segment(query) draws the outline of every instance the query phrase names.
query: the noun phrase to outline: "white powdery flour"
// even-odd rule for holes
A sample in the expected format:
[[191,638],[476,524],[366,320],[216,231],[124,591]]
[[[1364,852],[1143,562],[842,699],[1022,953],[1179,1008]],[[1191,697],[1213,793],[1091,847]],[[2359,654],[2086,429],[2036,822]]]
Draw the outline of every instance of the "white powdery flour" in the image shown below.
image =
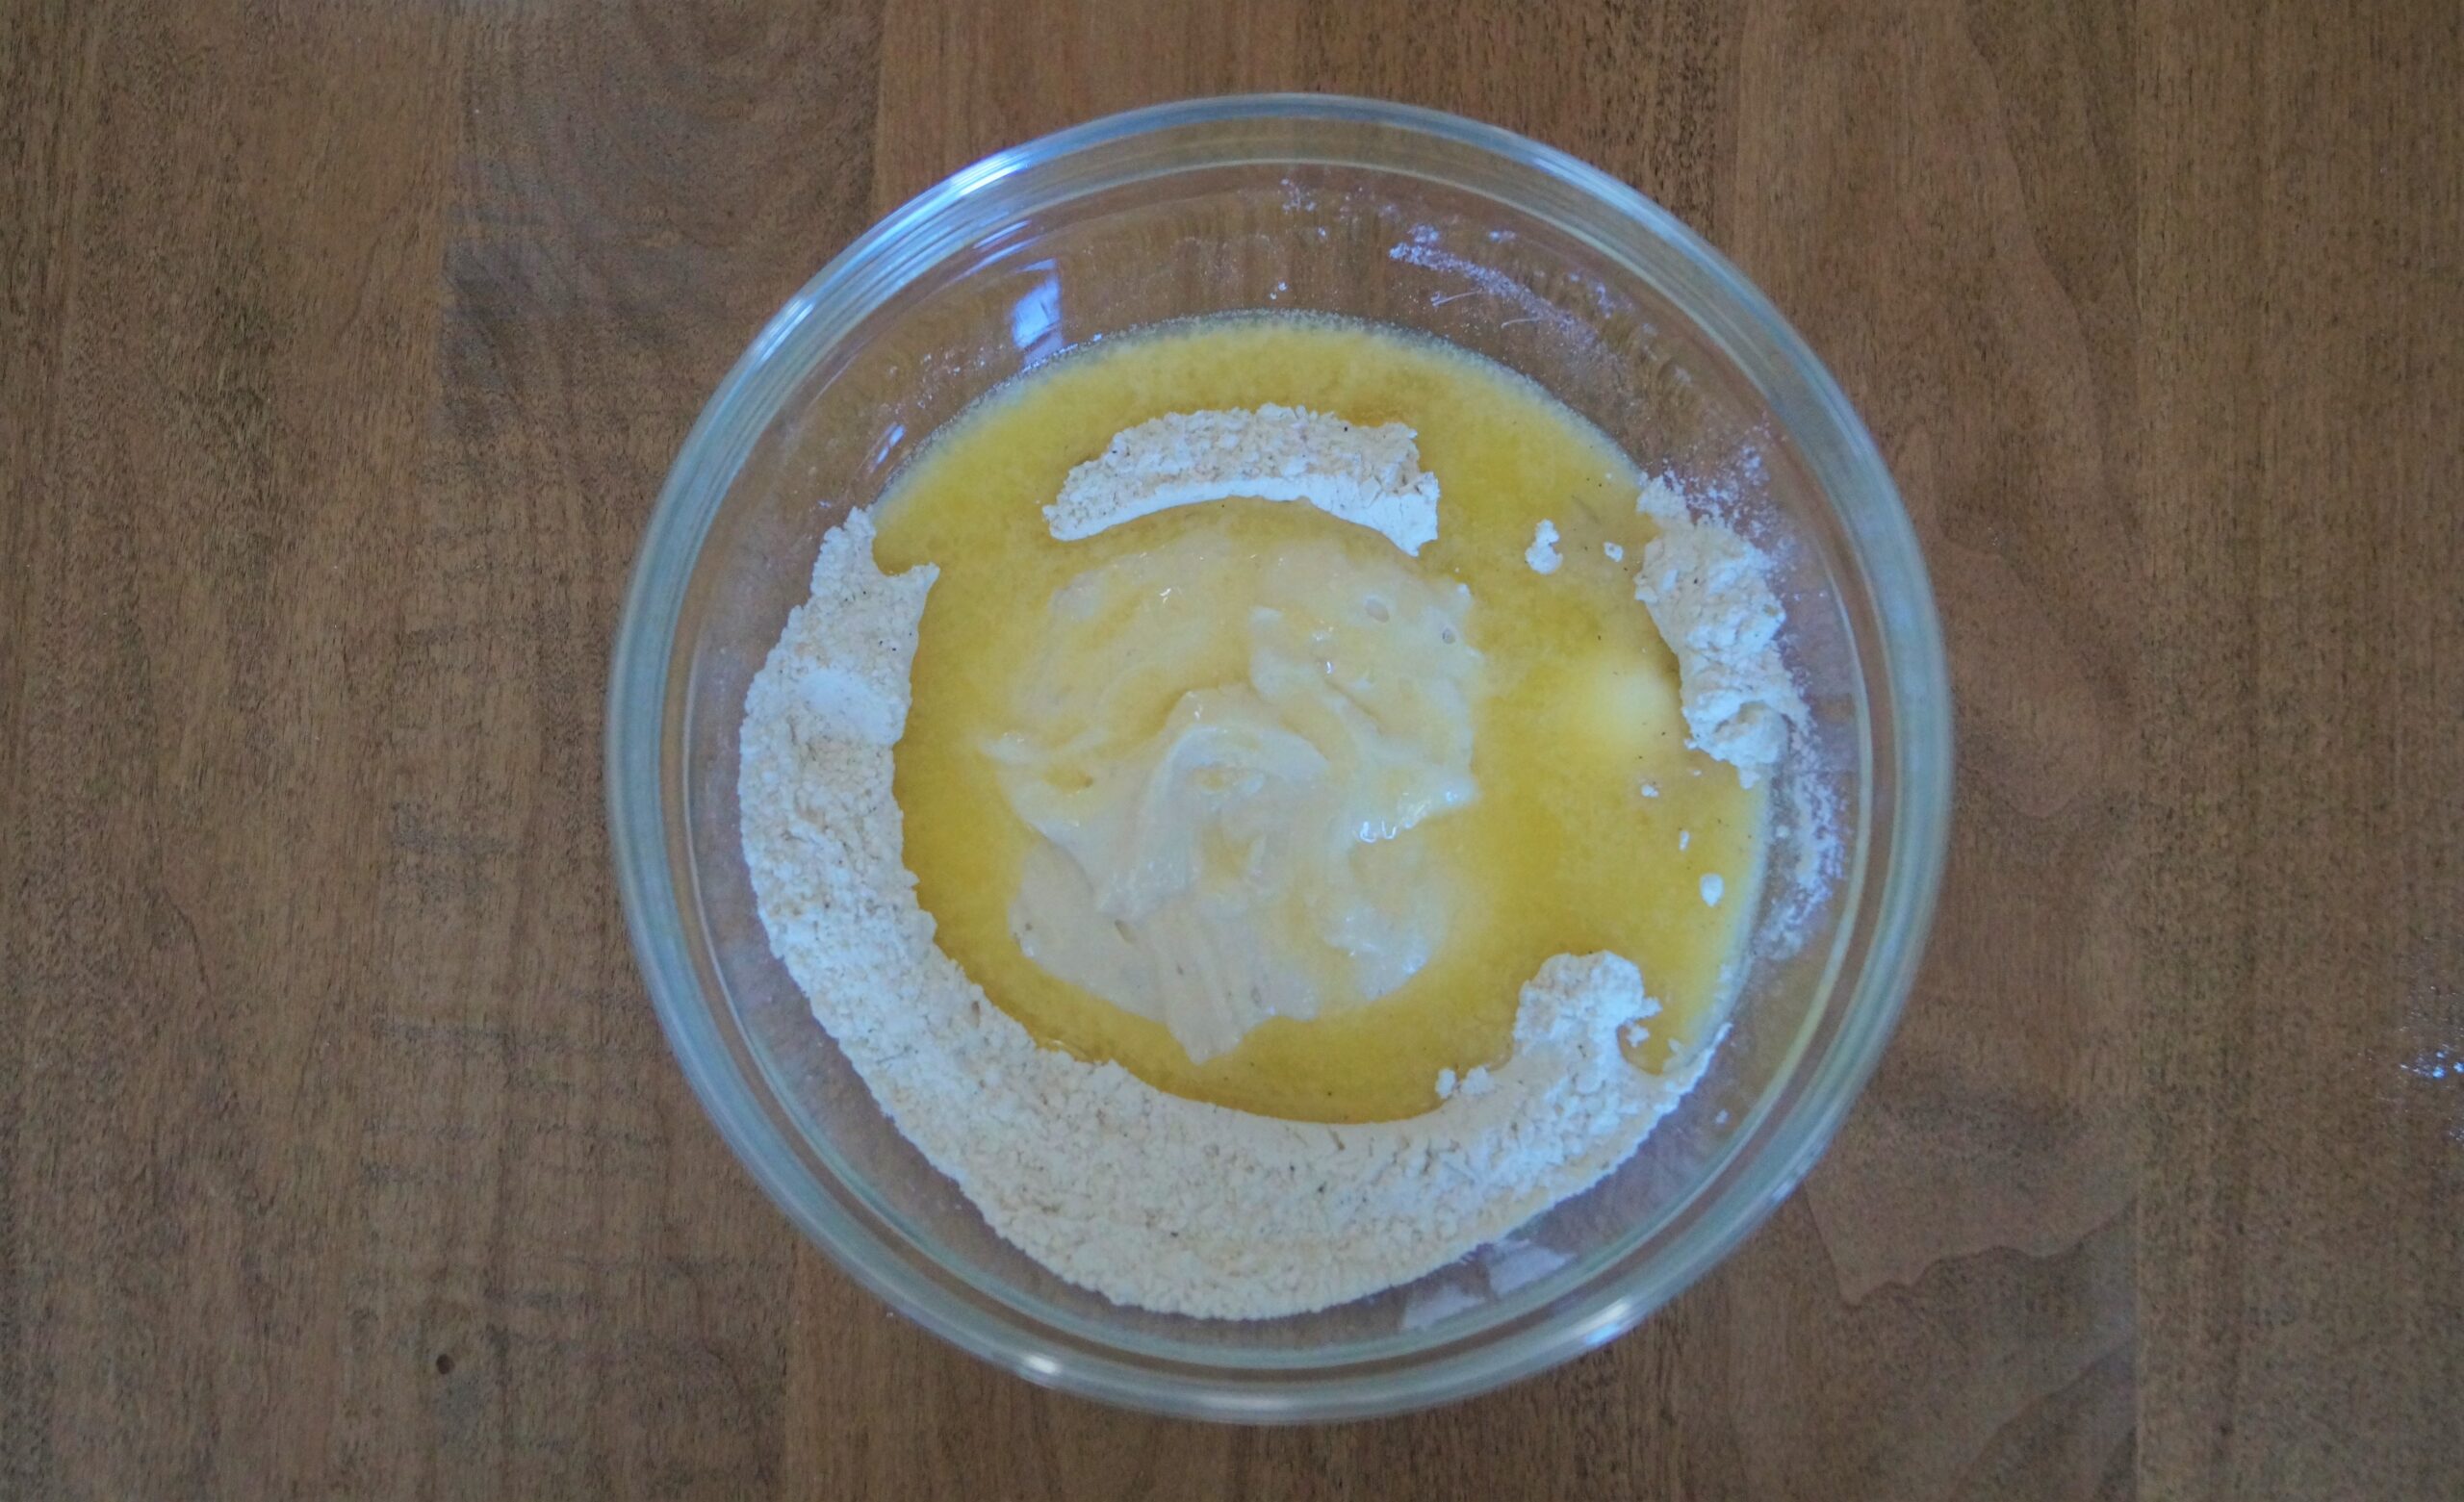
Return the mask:
[[1526,550],[1527,565],[1535,572],[1544,574],[1553,574],[1561,567],[1562,559],[1558,550],[1559,533],[1553,521],[1543,520],[1536,525],[1533,543]]
[[995,1231],[1062,1277],[1125,1304],[1201,1316],[1266,1317],[1322,1309],[1412,1280],[1460,1258],[1595,1183],[1624,1160],[1700,1075],[1707,1050],[1656,1076],[1632,1068],[1620,1050],[1620,1033],[1656,1011],[1633,964],[1614,955],[1557,955],[1521,991],[1511,1060],[1416,1119],[1362,1125],[1304,1124],[1253,1115],[1164,1094],[1112,1064],[1091,1065],[1039,1045],[939,949],[903,861],[903,821],[892,794],[893,751],[910,704],[909,674],[934,568],[884,576],[872,561],[873,524],[859,511],[826,539],[814,568],[812,600],[796,610],[748,695],[739,780],[744,850],[771,945],[898,1130],[970,1197]]
[[1366,425],[1301,409],[1269,404],[1253,409],[1168,414],[1119,432],[1100,456],[1071,470],[1054,504],[1043,509],[1053,537],[1064,542],[1084,539],[1130,519],[1179,506],[1234,497],[1308,502],[1329,515],[1379,531],[1409,556],[1437,536],[1438,481],[1420,468],[1414,429],[1399,423]]
[[1716,521],[1689,516],[1685,502],[1664,480],[1654,478],[1638,494],[1637,510],[1656,520],[1661,533],[1645,547],[1634,592],[1679,660],[1683,715],[1697,749],[1736,768],[1743,786],[1752,787],[1776,769],[1787,748],[1791,727],[1804,725],[1809,712],[1777,647],[1784,614],[1767,579],[1768,562],[1743,537]]

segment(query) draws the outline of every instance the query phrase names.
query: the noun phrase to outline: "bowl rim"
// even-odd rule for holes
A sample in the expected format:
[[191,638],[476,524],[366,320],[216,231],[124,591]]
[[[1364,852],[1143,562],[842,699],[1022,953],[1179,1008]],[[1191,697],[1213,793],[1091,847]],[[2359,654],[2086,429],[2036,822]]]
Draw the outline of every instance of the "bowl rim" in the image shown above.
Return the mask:
[[[1835,379],[1763,295],[1690,228],[1634,189],[1565,153],[1503,129],[1426,108],[1339,95],[1280,93],[1190,99],[1104,116],[987,156],[909,200],[851,242],[770,318],[723,379],[686,435],[647,522],[612,647],[605,716],[604,788],[613,858],[629,936],[672,1053],[730,1149],[784,1215],[872,1294],[962,1350],[1036,1382],[1125,1407],[1192,1417],[1271,1422],[1374,1416],[1465,1397],[1550,1367],[1625,1332],[1707,1272],[1755,1231],[1820,1158],[1879,1062],[1920,962],[1947,852],[1952,759],[1949,680],[1939,623],[1915,533],[1874,442]],[[770,361],[808,322],[829,313],[842,333],[940,255],[887,254],[1005,177],[1165,131],[1269,122],[1375,127],[1440,140],[1556,180],[1663,244],[1694,285],[1684,305],[1778,410],[1805,406],[1856,477],[1865,504],[1835,508],[1856,562],[1870,582],[1889,649],[1880,667],[1890,703],[1893,804],[1886,829],[1872,829],[1869,807],[1851,881],[1861,882],[1868,854],[1889,852],[1863,968],[1826,986],[1840,1024],[1759,1158],[1740,1168],[1720,1198],[1652,1262],[1565,1293],[1565,1308],[1486,1344],[1459,1337],[1430,1359],[1350,1373],[1322,1365],[1245,1362],[1219,1368],[1053,1344],[1012,1305],[999,1322],[908,1263],[836,1204],[809,1205],[795,1190],[780,1125],[757,1107],[758,1078],[718,1034],[680,924],[680,873],[693,880],[691,859],[670,840],[664,811],[683,793],[662,754],[671,722],[680,720],[689,686],[678,668],[676,634],[694,563],[725,494],[788,380]],[[1245,161],[1396,167],[1334,154],[1191,162],[1152,175]],[[1792,404],[1779,401],[1764,379],[1775,372],[1796,382]],[[1794,1051],[1758,1106],[1804,1067]],[[721,473],[708,461],[732,452]],[[1648,1271],[1656,1289],[1636,1296]]]

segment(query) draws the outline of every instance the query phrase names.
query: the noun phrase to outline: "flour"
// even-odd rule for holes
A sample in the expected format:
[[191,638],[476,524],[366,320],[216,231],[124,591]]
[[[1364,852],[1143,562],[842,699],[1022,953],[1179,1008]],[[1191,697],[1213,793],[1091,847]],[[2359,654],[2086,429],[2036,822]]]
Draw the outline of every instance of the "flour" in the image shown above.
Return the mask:
[[1490,1242],[1615,1169],[1700,1076],[1710,1050],[1683,1054],[1660,1076],[1634,1069],[1618,1046],[1621,1032],[1658,1011],[1633,964],[1614,955],[1556,955],[1521,990],[1508,1062],[1469,1071],[1434,1111],[1405,1121],[1354,1125],[1298,1124],[1165,1095],[1113,1064],[1091,1065],[1039,1045],[939,949],[903,860],[903,817],[892,794],[893,750],[910,706],[909,676],[933,567],[884,576],[872,562],[873,523],[860,510],[827,536],[814,567],[812,601],[797,609],[748,694],[738,783],[746,861],[771,945],[895,1127],[971,1199],[996,1232],[1064,1278],[1127,1305],[1201,1316],[1266,1317],[1321,1309],[1416,1279]]
[[1414,429],[1399,423],[1359,425],[1303,409],[1266,404],[1255,409],[1170,414],[1136,425],[1116,435],[1102,455],[1071,470],[1054,505],[1043,508],[1053,538],[1078,541],[1140,516],[1189,504],[1237,497],[1307,502],[1329,515],[1378,531],[1410,556],[1437,536],[1438,479],[1420,469]]
[[1533,541],[1527,549],[1525,556],[1527,564],[1533,572],[1546,575],[1554,573],[1561,565],[1562,559],[1558,550],[1559,533],[1553,521],[1543,519],[1537,525]]
[[1661,479],[1648,481],[1637,497],[1637,510],[1656,520],[1661,533],[1645,548],[1634,591],[1679,661],[1681,707],[1695,748],[1736,768],[1742,784],[1751,788],[1777,767],[1786,749],[1791,725],[1804,725],[1809,713],[1777,648],[1784,612],[1767,580],[1768,563],[1750,544],[1727,526],[1689,515],[1682,499]]

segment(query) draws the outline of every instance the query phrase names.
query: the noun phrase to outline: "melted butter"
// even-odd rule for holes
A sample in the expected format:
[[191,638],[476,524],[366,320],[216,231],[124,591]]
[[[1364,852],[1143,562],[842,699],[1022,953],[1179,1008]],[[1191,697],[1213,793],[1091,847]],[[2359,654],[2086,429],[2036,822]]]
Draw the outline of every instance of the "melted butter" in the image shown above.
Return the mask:
[[[1723,979],[1760,879],[1763,795],[1741,787],[1732,768],[1686,750],[1673,657],[1631,595],[1630,571],[1655,530],[1631,506],[1640,476],[1602,436],[1527,382],[1447,346],[1360,326],[1270,317],[1212,321],[1110,342],[1047,365],[954,421],[902,475],[878,510],[877,561],[891,572],[932,561],[943,570],[925,614],[894,789],[905,818],[905,855],[942,949],[1040,1039],[1090,1059],[1114,1059],[1160,1089],[1249,1111],[1318,1121],[1393,1120],[1431,1108],[1437,1074],[1505,1060],[1518,991],[1551,955],[1610,950],[1631,958],[1665,1009],[1636,1059],[1649,1066],[1717,1015]],[[1229,548],[1322,548],[1332,535],[1384,542],[1302,506],[1226,502],[1158,514],[1075,543],[1051,540],[1040,512],[1071,467],[1100,452],[1117,430],[1170,412],[1270,403],[1304,405],[1359,422],[1403,421],[1418,429],[1422,463],[1441,479],[1440,535],[1410,567],[1426,579],[1469,586],[1468,640],[1482,657],[1485,691],[1473,705],[1475,800],[1421,826],[1421,855],[1437,869],[1452,903],[1438,941],[1418,970],[1379,1001],[1260,1024],[1235,1047],[1198,1063],[1166,1027],[1059,978],[1021,952],[1010,905],[1041,836],[1011,807],[990,745],[1015,731],[1016,695],[1049,647],[1046,604],[1082,574],[1194,534]],[[1563,567],[1541,576],[1523,556],[1541,520],[1558,527]],[[1705,904],[1705,877],[1719,877],[1720,904]]]
[[1424,824],[1474,802],[1472,704],[1480,659],[1464,639],[1469,590],[1425,574],[1381,538],[1329,519],[1304,529],[1319,535],[1267,546],[1202,517],[1178,519],[1158,547],[1112,558],[1065,586],[1042,613],[1040,654],[1014,693],[1014,729],[989,745],[1010,807],[1042,837],[1029,852],[1010,915],[1014,939],[1040,966],[1125,1009],[1163,1023],[1197,1063],[1225,1052],[1269,1016],[1303,1018],[1389,995],[1423,968],[1449,926],[1454,904],[1443,866],[1425,857]]

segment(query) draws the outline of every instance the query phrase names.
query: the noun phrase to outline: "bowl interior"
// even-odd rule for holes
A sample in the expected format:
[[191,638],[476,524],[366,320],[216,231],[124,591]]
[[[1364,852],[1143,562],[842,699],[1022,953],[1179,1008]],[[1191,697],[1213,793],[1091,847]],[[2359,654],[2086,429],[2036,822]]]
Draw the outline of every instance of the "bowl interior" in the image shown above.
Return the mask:
[[[1906,527],[1861,428],[1783,326],[1690,237],[1538,158],[1384,113],[1330,118],[1321,105],[1152,124],[1060,147],[1045,142],[956,178],[861,241],[773,322],[696,430],[654,525],[626,634],[655,638],[620,670],[611,704],[611,790],[620,848],[638,837],[653,883],[627,896],[678,1054],[732,1143],[793,1219],[909,1314],[1024,1374],[1133,1403],[1241,1417],[1363,1412],[1441,1398],[1530,1369],[1624,1329],[1702,1271],[1796,1182],[1863,1078],[1905,982],[1871,985],[1878,943],[1899,968],[1912,939],[1884,892],[1908,757],[1904,636],[1932,627],[1920,573],[1913,616],[1875,559]],[[1497,1247],[1408,1286],[1331,1311],[1265,1322],[1208,1321],[1124,1309],[1061,1281],[992,1235],[966,1200],[888,1125],[767,946],[738,844],[735,752],[746,689],[807,587],[819,540],[852,507],[869,503],[934,431],[999,382],[1082,344],[1173,318],[1278,308],[1373,320],[1444,338],[1536,379],[1652,471],[1712,497],[1776,559],[1790,624],[1784,649],[1814,712],[1814,731],[1779,794],[1772,859],[1731,1031],[1703,1082],[1618,1173]]]

